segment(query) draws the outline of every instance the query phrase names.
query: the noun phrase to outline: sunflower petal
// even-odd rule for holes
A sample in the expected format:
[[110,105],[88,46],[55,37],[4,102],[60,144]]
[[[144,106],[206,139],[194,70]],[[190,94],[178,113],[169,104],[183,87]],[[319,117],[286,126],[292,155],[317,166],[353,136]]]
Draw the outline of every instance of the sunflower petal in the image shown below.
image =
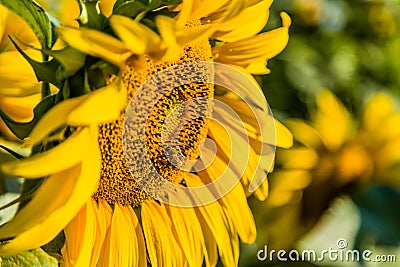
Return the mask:
[[58,128],[65,124],[68,116],[70,112],[76,108],[79,104],[87,98],[86,94],[85,96],[69,99],[58,104],[48,111],[39,121],[35,126],[30,134],[24,141],[25,146],[29,146],[31,147],[36,144],[40,142],[47,136]]
[[135,213],[132,208],[129,205],[128,207],[130,214],[131,220],[133,224],[136,233],[138,244],[138,262],[137,266],[142,267],[146,267],[147,265],[146,246],[144,237],[143,232],[137,217]]
[[190,266],[201,266],[203,261],[204,255],[205,245],[201,227],[195,212],[193,208],[188,208],[169,206],[167,206],[167,211],[169,211],[172,221],[172,223],[176,231],[175,232]]
[[191,44],[198,42],[202,40],[207,40],[204,36],[209,36],[212,31],[214,31],[214,29],[212,25],[200,25],[202,26],[197,26],[188,28],[184,28],[180,30],[175,33],[176,38],[176,42],[181,46]]
[[[14,219],[0,228],[0,236],[6,237],[11,235],[11,232],[18,235],[14,239],[0,245],[0,255],[10,255],[41,246],[51,241],[73,218],[87,201],[97,188],[100,171],[100,155],[96,144],[91,142],[92,153],[86,157],[82,164],[67,171],[63,174],[58,174],[59,179],[49,179],[45,180],[50,184],[46,188],[45,194],[41,194],[37,193],[34,197],[40,200],[33,202],[33,198],[16,216],[15,219],[19,218],[14,225]],[[54,192],[61,188],[59,193],[65,197],[59,197],[58,203],[54,203]],[[42,211],[45,206],[50,206],[49,213],[44,219],[43,216],[47,214]],[[64,180],[68,180],[68,187],[60,187],[60,183]],[[20,221],[23,221],[22,225],[16,226]],[[41,203],[46,199],[48,200],[46,204]],[[35,226],[29,227],[30,223]],[[41,190],[44,184],[38,189]],[[65,195],[64,191],[67,191],[66,197]],[[51,198],[46,193],[51,194]],[[9,231],[10,228],[14,230]]]
[[7,162],[1,165],[2,172],[18,177],[33,178],[43,177],[69,168],[76,165],[82,161],[83,157],[89,148],[88,145],[91,142],[90,137],[89,130],[85,128],[85,129],[76,132],[64,142],[56,147],[44,153],[38,154],[26,159],[18,160]]
[[26,146],[32,146],[40,142],[48,135],[63,125],[68,124],[74,126],[79,126],[93,124],[97,124],[101,122],[105,122],[117,118],[121,110],[125,104],[126,96],[126,90],[119,78],[117,80],[104,87],[85,95],[63,101],[55,106],[41,118],[31,133],[29,137],[24,140]]
[[[17,213],[11,221],[5,224],[0,227],[0,239],[12,238],[34,227],[37,223],[45,220],[51,213],[56,208],[68,199],[72,193],[73,188],[80,171],[80,166],[76,166],[66,170],[52,176],[45,180],[32,199],[21,211]],[[62,188],[59,193],[55,194],[54,193],[57,188]]]
[[200,206],[195,208],[197,214],[202,227],[206,227],[210,230],[214,237],[218,247],[219,254],[224,265],[227,266],[236,266],[237,262],[235,261],[233,244],[231,242],[231,238],[228,232],[229,227],[228,223],[229,223],[222,208],[219,203],[215,202],[214,203],[208,204],[204,206]]
[[160,205],[153,201],[147,201],[142,204],[142,221],[143,229],[146,241],[147,249],[150,259],[151,264],[154,266],[180,266],[183,264],[182,260],[181,249],[177,243],[171,229],[172,225],[170,220],[164,209]]
[[[227,266],[236,266],[237,262],[235,261],[233,244],[231,242],[231,238],[228,231],[230,228],[228,220],[224,212],[222,207],[218,201],[215,201],[211,203],[206,205],[200,206],[194,208],[204,232],[204,233],[211,232],[213,236],[218,247],[219,254],[224,265]],[[193,187],[201,185],[205,185],[197,175],[191,175],[189,179],[185,179],[185,180],[189,187]],[[215,259],[214,250],[212,246],[207,248],[209,255],[209,260],[212,267]],[[205,235],[206,245],[212,239],[208,236]],[[195,198],[200,196],[192,196]],[[208,230],[203,229],[207,227]]]
[[[288,28],[290,25],[290,19],[286,13],[281,14],[284,26],[280,28],[238,41],[214,47],[213,52],[216,61],[221,63],[239,66],[245,68],[255,61],[260,60],[266,61],[280,53],[286,46],[288,42]],[[264,44],[271,44],[267,46]]]
[[269,187],[269,183],[268,181],[264,181],[258,189],[253,193],[256,198],[260,201],[265,201],[268,196],[269,192],[268,193]]
[[107,230],[111,222],[112,216],[112,211],[109,205],[103,200],[99,200],[99,203],[97,207],[96,218],[97,219],[96,238],[93,249],[91,255],[91,262],[89,266],[92,267],[97,266],[99,261],[100,266],[103,262],[101,255],[102,248],[106,238]]
[[38,93],[40,92],[41,82],[37,81],[35,74],[33,70],[29,64],[18,51],[8,51],[0,54],[0,95],[5,96],[27,96]]
[[[232,42],[247,38],[252,36],[256,34],[262,30],[267,22],[269,17],[269,8],[272,3],[272,0],[263,0],[256,4],[248,7],[243,10],[239,15],[228,21],[218,26],[218,31],[212,35],[222,41],[227,42]],[[257,12],[257,16],[253,15]]]
[[110,243],[112,250],[110,257],[110,261],[116,266],[137,266],[138,258],[138,251],[137,240],[135,230],[132,222],[130,216],[129,210],[119,204],[114,205],[114,210],[110,228],[111,232],[111,239]]
[[110,24],[113,29],[118,36],[123,42],[130,51],[135,54],[141,54],[145,53],[147,44],[146,39],[147,34],[146,34],[141,26],[135,21],[129,18],[122,16],[117,15],[113,15],[110,19]]
[[176,18],[176,24],[178,28],[181,28],[185,26],[191,14],[193,6],[193,0],[183,0],[182,3],[180,11]]
[[33,117],[33,109],[36,105],[36,104],[40,102],[41,98],[41,94],[35,94],[30,96],[24,97],[10,97],[2,96],[0,99],[0,109],[2,110],[9,116],[13,119],[20,122],[25,121],[25,122],[30,121]]
[[103,59],[117,66],[121,66],[131,55],[130,50],[125,46],[123,42],[109,35],[95,30],[84,28],[79,29],[68,27],[60,27],[56,29],[56,31],[59,37],[72,47],[89,55]]
[[2,38],[5,31],[6,24],[8,15],[8,9],[5,7],[1,5],[0,6],[0,37]]
[[193,6],[192,12],[190,18],[193,19],[200,19],[205,17],[218,10],[229,2],[229,0],[222,0],[218,1],[212,0],[202,0],[198,1],[194,1]]
[[279,151],[278,156],[278,161],[282,166],[283,168],[290,169],[312,169],[318,162],[318,155],[315,150],[308,148],[302,147],[300,148],[294,148],[287,150],[283,149]]
[[[247,199],[244,191],[242,186],[238,183],[225,195],[221,198],[219,200],[227,211],[228,216],[231,216],[235,229],[243,242],[248,244],[253,243],[256,237],[256,231],[255,222],[251,211],[247,203]],[[220,171],[210,166],[205,170],[209,177],[219,177]],[[215,166],[221,166],[221,169],[226,169],[225,172],[231,170],[227,168],[226,164],[218,158],[215,158]],[[217,189],[224,193],[223,188],[219,187],[219,184],[216,184]],[[236,176],[233,173],[228,176]],[[201,172],[200,177],[205,174]]]
[[[97,204],[90,200],[89,200],[73,219],[65,228],[64,230],[66,242],[63,248],[64,261],[65,266],[88,266],[91,261],[91,256],[92,249],[95,243],[96,231],[96,214],[97,210],[95,206]],[[65,254],[69,256],[65,258]]]
[[87,98],[78,105],[75,109],[70,112],[67,119],[67,123],[71,125],[78,126],[83,125],[96,124],[113,120],[117,118],[125,104],[127,95],[126,94],[126,88],[122,83],[120,79],[118,79],[108,85],[89,94]]

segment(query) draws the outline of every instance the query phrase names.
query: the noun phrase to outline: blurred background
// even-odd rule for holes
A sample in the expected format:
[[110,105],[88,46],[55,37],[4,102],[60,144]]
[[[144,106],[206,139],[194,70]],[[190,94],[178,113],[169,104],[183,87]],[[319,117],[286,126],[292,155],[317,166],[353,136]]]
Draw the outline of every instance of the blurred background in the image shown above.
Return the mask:
[[[400,0],[287,0],[273,2],[267,30],[280,26],[279,12],[283,10],[289,13],[293,19],[288,47],[276,58],[268,62],[271,74],[258,78],[275,116],[293,131],[295,142],[293,148],[277,150],[275,171],[269,176],[270,186],[270,196],[265,202],[249,199],[259,229],[256,243],[249,246],[243,245],[240,261],[240,266],[400,266],[400,104]],[[324,261],[302,262],[278,262],[275,251],[274,259],[259,260],[256,255],[260,250],[267,251],[314,249],[317,254],[330,247],[336,250],[356,249],[360,251],[372,250],[371,262],[358,262],[342,260],[330,260],[327,255]],[[375,255],[384,255],[380,260]]]

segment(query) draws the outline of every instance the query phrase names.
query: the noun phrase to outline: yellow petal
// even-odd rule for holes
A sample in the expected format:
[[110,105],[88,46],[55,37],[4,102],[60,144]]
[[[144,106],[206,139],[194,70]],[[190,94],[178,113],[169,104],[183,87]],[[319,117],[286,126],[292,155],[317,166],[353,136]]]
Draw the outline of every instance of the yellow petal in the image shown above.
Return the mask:
[[163,60],[168,61],[172,61],[177,59],[181,56],[183,52],[182,48],[177,42],[175,34],[177,27],[176,22],[171,18],[164,16],[157,16],[156,19],[156,24],[162,38],[163,43],[167,50],[166,54],[163,56]]
[[183,251],[187,259],[190,266],[201,266],[204,258],[205,245],[202,230],[194,209],[189,207],[190,208],[177,207],[166,205],[168,211],[172,220],[172,224],[176,230],[175,232],[180,243]]
[[81,166],[79,165],[69,169],[65,170],[50,177],[45,180],[29,203],[22,209],[16,215],[11,221],[5,224],[0,227],[0,239],[12,238],[26,231],[28,231],[40,223],[43,223],[49,215],[68,200],[72,193],[76,180],[78,179]]
[[322,144],[321,142],[321,138],[319,134],[316,129],[315,129],[304,121],[297,119],[287,119],[289,120],[285,120],[285,123],[293,134],[295,139],[296,140],[302,143],[307,146],[314,148],[318,148]]
[[229,5],[226,5],[225,8],[222,8],[221,12],[215,12],[217,13],[207,17],[207,19],[208,19],[215,22],[226,22],[237,16],[242,13],[245,8],[247,0],[233,0],[229,2]]
[[299,148],[294,148],[286,150],[282,149],[277,152],[278,163],[282,165],[283,168],[290,169],[312,169],[318,162],[318,155],[316,151],[312,149],[304,147]]
[[109,121],[114,120],[118,117],[126,102],[126,89],[120,79],[117,80],[102,88],[90,93],[87,98],[83,101],[73,110],[68,114],[67,123],[70,125],[78,126],[85,125],[96,124]]
[[[96,173],[88,170],[88,168],[82,166],[82,172],[80,177],[73,172],[71,173],[76,177],[63,177],[63,179],[69,180],[76,179],[71,187],[62,187],[60,194],[65,190],[71,192],[71,194],[66,200],[58,202],[59,207],[55,207],[54,211],[49,214],[49,216],[43,219],[41,215],[38,221],[37,216],[26,216],[27,213],[42,214],[42,209],[50,203],[54,203],[54,193],[56,189],[60,189],[60,178],[57,184],[52,186],[52,196],[48,202],[38,207],[29,206],[29,211],[20,217],[24,222],[24,230],[18,229],[18,235],[9,242],[0,245],[0,255],[11,255],[41,246],[51,241],[67,224],[77,213],[82,206],[89,198],[94,191],[97,185],[97,180]],[[27,222],[36,224],[32,227],[26,229]],[[19,214],[23,214],[22,209]],[[7,235],[11,232],[6,231]],[[28,208],[28,204],[24,209]],[[8,225],[13,225],[12,222]],[[2,236],[2,230],[0,233]]]
[[193,6],[192,14],[191,14],[190,18],[195,19],[199,19],[203,18],[212,13],[218,10],[229,2],[229,0],[222,0],[218,1],[210,0],[197,0],[199,1],[194,1]]
[[129,211],[131,219],[132,222],[135,230],[138,244],[138,262],[137,266],[142,267],[146,267],[147,265],[146,245],[142,229],[139,222],[137,217],[131,206],[128,206]]
[[271,174],[270,185],[271,191],[292,191],[304,189],[306,187],[311,183],[311,176],[309,172],[305,170],[280,170],[282,171],[277,171]]
[[[220,156],[219,150],[216,155],[223,160],[225,165],[230,161],[232,164],[233,170],[237,176],[242,176],[241,181],[243,185],[246,189],[252,180],[254,179],[258,181],[265,179],[266,175],[265,171],[269,171],[269,166],[266,170],[260,165],[260,156],[256,154],[256,153],[252,147],[247,148],[249,152],[248,158],[240,157],[231,158],[232,153],[236,153],[231,150],[230,142],[227,142],[227,140],[231,140],[235,144],[241,143],[246,146],[247,145],[245,141],[239,137],[231,134],[230,136],[225,132],[221,126],[213,121],[208,122],[209,128],[209,134],[216,143],[218,148],[224,156]],[[244,161],[247,165],[245,171],[240,169]],[[214,174],[215,177],[217,177],[221,174]],[[245,151],[242,149],[238,149],[238,151]],[[234,161],[238,160],[239,163]],[[214,164],[218,166],[218,163]],[[223,166],[224,168],[227,166]],[[209,166],[212,167],[213,165]]]
[[[243,242],[248,244],[254,242],[256,235],[256,229],[254,219],[251,211],[247,203],[247,199],[245,193],[241,184],[237,183],[228,193],[219,199],[219,200],[227,211],[227,216],[231,216],[232,220],[234,224],[234,228],[237,232]],[[231,169],[227,169],[227,164],[217,157],[211,166],[206,169],[207,177],[204,172],[199,172],[200,177],[208,179],[214,180],[220,176],[222,172],[227,172],[229,176],[236,176]],[[220,192],[226,192],[226,189],[221,187],[219,183],[215,184],[216,189]],[[253,172],[250,179],[253,180]],[[266,178],[264,174],[262,178]]]
[[137,266],[138,262],[138,244],[137,240],[134,226],[130,216],[129,210],[119,204],[114,205],[114,210],[110,228],[111,232],[111,238],[110,243],[111,247],[110,262],[111,266]]
[[192,44],[198,42],[202,40],[207,40],[211,33],[214,29],[212,25],[203,25],[199,26],[196,26],[188,28],[184,28],[181,30],[176,32],[175,34],[177,43],[182,46]]
[[96,221],[95,223],[96,227],[96,232],[95,239],[92,250],[91,255],[90,267],[96,266],[99,260],[101,251],[106,234],[108,228],[111,222],[112,215],[112,211],[108,204],[103,200],[99,200],[99,204],[97,204],[95,200],[91,199],[90,201],[93,202],[93,206],[95,211]]
[[276,132],[276,146],[284,148],[288,148],[292,146],[293,144],[293,136],[291,132],[280,122],[278,120],[274,119],[274,121]]
[[190,17],[193,6],[193,0],[183,0],[182,3],[180,11],[176,18],[176,24],[178,28],[181,28],[185,26],[186,25],[189,18]]
[[[239,15],[228,21],[218,26],[218,30],[213,36],[218,39],[225,42],[232,42],[247,38],[252,36],[256,34],[261,31],[264,27],[268,20],[269,14],[269,8],[272,3],[272,0],[263,0],[256,4],[248,7],[242,11]],[[257,16],[253,15],[257,13]]]
[[41,98],[41,94],[35,94],[35,95],[24,97],[8,97],[2,96],[0,99],[0,109],[2,110],[9,116],[15,120],[20,122],[23,121],[30,121],[33,117],[33,109],[36,105],[36,104],[40,102]]
[[111,246],[111,229],[109,226],[111,225],[112,215],[112,210],[110,206],[103,200],[99,200],[99,218],[101,225],[102,233],[105,233],[105,236],[100,236],[99,242],[100,240],[101,242],[101,249],[97,264],[94,260],[92,263],[95,266],[107,267],[113,264],[110,261],[110,254],[113,253]]
[[[220,257],[222,261],[225,266],[237,266],[234,255],[235,249],[231,241],[229,230],[230,228],[228,220],[219,202],[216,201],[206,205],[200,206],[194,208],[198,217],[204,232],[207,233],[207,231],[211,232],[217,244]],[[189,187],[199,186],[204,184],[197,175],[191,175],[189,179],[185,179],[185,180]],[[210,263],[214,262],[214,251],[212,247],[207,247]],[[205,236],[206,240],[206,246],[210,238],[210,236]]]
[[117,80],[104,87],[85,95],[78,97],[66,100],[58,104],[48,111],[39,121],[25,142],[26,146],[33,146],[41,141],[52,132],[63,125],[68,124],[74,126],[78,126],[96,124],[109,121],[117,118],[125,104],[126,96],[126,89],[122,84],[120,79]]
[[142,204],[142,208],[141,212],[142,216],[142,224],[148,252],[152,266],[181,266],[183,263],[182,252],[173,235],[171,227],[172,227],[171,222],[165,211],[160,205],[153,201],[147,201]]
[[26,146],[32,146],[41,142],[44,138],[57,129],[62,126],[66,124],[66,120],[69,114],[83,101],[88,97],[86,95],[80,97],[69,99],[58,104],[52,108],[47,112],[41,118],[35,126],[30,134],[24,141]]
[[264,181],[260,187],[253,193],[256,198],[260,201],[265,201],[268,196],[269,192],[268,193],[269,188],[269,184],[268,181]]
[[58,36],[70,46],[89,55],[103,59],[117,66],[121,66],[131,55],[130,50],[125,46],[123,42],[109,35],[95,30],[84,28],[79,28],[79,29],[67,27],[60,27],[56,29]]
[[26,96],[35,94],[40,92],[41,83],[37,81],[35,74],[33,70],[28,61],[23,58],[21,54],[17,51],[8,51],[0,54],[0,95],[5,96]]
[[[151,36],[156,35],[154,32],[150,31],[150,33],[140,26],[139,23],[127,17],[117,15],[113,15],[110,19],[110,24],[113,29],[118,36],[130,50],[133,54],[141,54],[145,53],[147,44],[146,39],[147,41],[149,33]],[[152,38],[156,39],[155,37]]]
[[[0,38],[4,37],[3,36],[3,32],[4,33],[7,20],[8,14],[8,9],[5,7],[1,5],[0,6]],[[0,40],[1,42],[1,39]]]
[[219,258],[218,253],[217,244],[212,232],[211,231],[208,226],[204,225],[204,220],[200,219],[198,220],[201,224],[205,242],[206,250],[207,254],[205,256],[205,264],[207,267],[212,266],[216,266]]
[[57,1],[56,5],[53,1],[49,0],[37,0],[37,3],[43,7],[46,11],[59,20],[62,25],[77,25],[76,19],[79,15],[79,7],[77,2],[73,0],[63,0]]
[[276,171],[270,175],[269,182],[270,180],[270,192],[267,200],[270,205],[275,206],[281,206],[286,204],[291,201],[296,192],[305,188],[310,185],[311,181],[311,176],[308,171],[300,170],[285,170],[283,171]]
[[256,228],[254,219],[251,211],[247,203],[247,199],[244,191],[241,185],[238,184],[226,195],[220,199],[232,220],[234,228],[237,232],[243,243],[250,244],[254,242],[256,237]]
[[228,221],[228,225],[229,227],[228,232],[230,236],[231,243],[234,261],[238,263],[240,251],[239,244],[239,238],[237,234],[237,232],[235,228],[234,220],[231,216],[227,215],[227,211],[225,207],[223,207],[223,211],[224,210]]
[[[97,210],[95,206],[97,204],[90,199],[82,208],[69,224],[65,227],[64,231],[66,240],[66,242],[63,249],[64,261],[65,266],[88,266],[91,261],[91,257],[92,249],[95,243],[96,235],[96,214]],[[64,255],[68,255],[67,257]]]
[[89,131],[87,128],[76,132],[69,137],[66,141],[52,149],[43,153],[37,154],[29,158],[7,162],[1,165],[2,172],[18,177],[33,178],[43,177],[67,169],[77,164],[82,161],[84,155],[90,147],[89,144],[91,143]]
[[239,66],[245,68],[255,61],[260,60],[265,61],[277,55],[286,47],[288,40],[288,28],[290,24],[286,19],[290,19],[284,12],[281,15],[284,22],[284,26],[280,28],[238,41],[214,47],[212,52],[216,61],[221,63]]
[[349,137],[351,133],[352,121],[349,113],[342,103],[337,99],[333,93],[327,90],[323,90],[317,95],[316,99],[318,111],[315,115],[314,125],[317,130],[320,134],[322,140],[325,146],[330,150],[335,150],[339,148]]
[[394,111],[393,102],[390,96],[384,93],[377,93],[368,101],[364,108],[363,116],[362,121],[362,126],[369,130],[370,130],[378,126],[382,120],[383,120]]
[[246,71],[254,75],[263,75],[268,74],[272,71],[267,67],[267,61],[264,59],[260,60],[256,60],[253,62],[252,62],[246,67]]
[[[0,245],[0,255],[10,255],[35,248],[43,245],[51,241],[72,219],[89,199],[97,188],[100,171],[100,153],[95,143],[91,142],[91,153],[85,156],[85,160],[81,164],[47,179],[42,185],[31,201],[8,223],[0,227],[0,238],[10,237],[17,235],[14,239]],[[65,186],[61,185],[65,183]]]
[[213,235],[218,247],[219,254],[221,258],[222,263],[226,266],[236,266],[237,262],[235,261],[234,252],[234,247],[231,242],[231,238],[228,229],[230,228],[228,224],[229,223],[220,204],[216,202],[209,204],[205,205],[194,208],[199,218],[200,222],[203,228],[208,228]]

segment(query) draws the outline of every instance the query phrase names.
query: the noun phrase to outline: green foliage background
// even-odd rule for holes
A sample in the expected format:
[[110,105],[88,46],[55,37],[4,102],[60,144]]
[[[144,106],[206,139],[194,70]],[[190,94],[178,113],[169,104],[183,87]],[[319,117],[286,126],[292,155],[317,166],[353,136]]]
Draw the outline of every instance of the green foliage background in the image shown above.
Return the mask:
[[[279,12],[283,10],[290,14],[292,18],[289,43],[284,52],[267,63],[272,73],[258,78],[275,116],[281,121],[287,118],[301,118],[307,120],[311,117],[307,110],[315,105],[315,95],[322,89],[327,88],[333,91],[355,117],[359,117],[366,99],[376,92],[385,92],[394,97],[398,108],[400,96],[400,0],[289,0],[287,1],[275,1],[272,6],[270,19],[266,30],[280,26]],[[294,207],[289,205],[276,209],[270,209],[260,202],[251,199],[250,203],[254,211],[259,234],[256,243],[250,246],[242,246],[241,266],[316,266],[362,266],[396,266],[400,260],[400,216],[399,212],[400,194],[397,188],[377,186],[363,189],[355,195],[336,193],[329,209],[325,210],[317,225],[313,226],[303,236],[296,236],[296,226],[290,225],[289,221],[299,219]],[[269,251],[273,249],[314,249],[318,251],[336,246],[337,237],[333,233],[346,237],[350,247],[362,250],[367,248],[385,255],[397,255],[397,263],[359,263],[326,261],[317,263],[297,262],[288,263],[257,260],[256,253],[266,245],[270,246]]]

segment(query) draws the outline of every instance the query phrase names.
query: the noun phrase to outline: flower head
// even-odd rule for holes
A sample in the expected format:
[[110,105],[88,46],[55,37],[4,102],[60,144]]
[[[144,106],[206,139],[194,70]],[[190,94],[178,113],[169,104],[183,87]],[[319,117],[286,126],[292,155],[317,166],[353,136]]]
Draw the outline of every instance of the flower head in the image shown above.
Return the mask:
[[[266,61],[281,51],[287,43],[290,18],[283,12],[283,27],[270,32],[258,34],[267,21],[269,7],[272,1],[185,1],[177,5],[146,6],[140,2],[116,2],[112,15],[108,18],[101,14],[88,2],[81,7],[80,28],[60,27],[55,31],[68,46],[59,53],[44,51],[60,62],[57,74],[41,76],[59,87],[60,91],[52,96],[54,105],[42,114],[24,140],[24,145],[33,149],[32,157],[3,163],[0,168],[7,174],[41,182],[30,201],[7,224],[0,226],[0,255],[9,255],[47,244],[63,231],[66,239],[61,251],[65,266],[146,266],[148,261],[154,266],[208,265],[215,266],[219,258],[225,266],[237,265],[239,254],[239,237],[245,243],[252,243],[256,235],[254,220],[245,197],[253,193],[260,199],[265,199],[268,191],[265,175],[272,170],[275,145],[289,147],[292,141],[290,132],[272,117],[259,87],[250,73],[267,73]],[[194,202],[192,206],[178,206],[170,196],[166,202],[152,194],[163,192],[164,183],[179,189],[203,188],[202,194],[184,195],[185,199]],[[215,60],[233,66],[232,70],[242,75],[242,80],[231,79],[225,68],[204,67]],[[237,88],[238,92],[246,92],[244,97],[221,86],[214,86],[213,79]],[[254,8],[260,8],[262,16],[253,23],[244,24],[240,21],[249,21]],[[212,139],[217,152],[213,154],[204,141],[208,137]],[[223,175],[236,183],[228,184],[215,182]],[[169,74],[162,79],[153,77],[164,70]],[[229,106],[236,116],[222,109],[221,105]],[[170,88],[159,97],[155,94],[161,89]],[[223,104],[209,105],[211,98]],[[182,160],[189,163],[187,170],[181,166]],[[154,171],[162,180],[153,179]],[[143,130],[139,127],[143,121],[145,126]],[[236,146],[244,149],[237,153]],[[147,103],[154,103],[148,110]]]

